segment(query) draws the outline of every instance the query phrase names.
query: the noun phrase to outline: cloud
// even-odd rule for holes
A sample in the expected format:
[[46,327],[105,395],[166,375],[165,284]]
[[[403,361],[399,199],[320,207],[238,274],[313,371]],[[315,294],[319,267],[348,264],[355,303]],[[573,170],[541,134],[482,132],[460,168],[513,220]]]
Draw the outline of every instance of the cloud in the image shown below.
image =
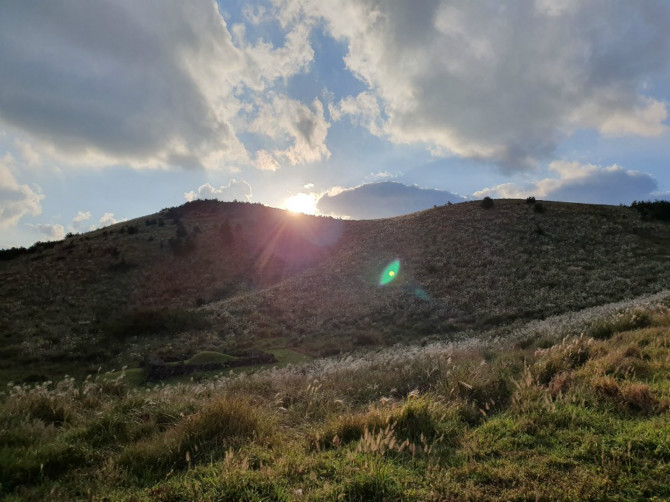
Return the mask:
[[88,226],[84,222],[90,220],[92,215],[90,211],[78,211],[77,215],[73,218],[72,222],[69,227],[70,231],[74,232],[78,232]]
[[251,187],[246,181],[242,180],[231,179],[227,185],[221,185],[218,189],[209,183],[205,183],[199,187],[197,192],[191,191],[184,194],[185,200],[190,201],[198,199],[216,199],[224,201],[231,201],[235,200],[249,202],[252,197],[252,191]]
[[325,194],[318,200],[317,207],[320,213],[357,219],[369,219],[390,217],[414,212],[451,202],[461,202],[465,200],[463,197],[446,191],[422,188],[415,185],[409,186],[396,182],[376,182],[362,185],[347,189],[338,188]]
[[325,142],[330,124],[325,120],[323,105],[319,99],[314,99],[310,108],[299,101],[279,96],[275,96],[270,103],[260,103],[258,115],[248,126],[249,131],[260,134],[271,139],[278,147],[271,151],[261,150],[257,153],[257,167],[262,170],[268,170],[273,171],[285,164],[295,165],[324,160],[331,156]]
[[510,183],[500,185],[475,192],[473,196],[479,198],[486,196],[505,198],[524,198],[528,196],[534,196],[539,199],[586,203],[613,204],[621,203],[628,204],[635,200],[651,200],[665,196],[658,191],[658,185],[655,179],[648,174],[632,170],[627,170],[620,166],[616,165],[605,167],[590,164],[581,164],[577,162],[555,161],[550,164],[550,170],[557,174],[559,178],[547,178],[521,186]]
[[116,219],[113,212],[107,212],[99,219],[99,223],[98,227],[101,228],[119,223],[127,220],[126,218]]
[[490,2],[456,2],[445,0],[429,0],[422,2],[384,2],[377,0],[275,0],[279,17],[285,24],[307,22],[324,27],[334,38],[347,44],[346,68],[369,87],[364,93],[345,98],[330,107],[333,119],[349,118],[398,144],[424,144],[437,155],[449,154],[495,162],[509,170],[529,168],[551,155],[558,143],[578,129],[595,129],[606,135],[658,135],[666,131],[667,104],[660,98],[644,94],[645,83],[668,68],[670,45],[670,5],[664,0],[640,2],[517,0]]
[[18,223],[20,219],[27,215],[36,216],[42,213],[41,201],[45,195],[35,191],[27,185],[19,183],[14,176],[13,169],[15,163],[12,155],[7,155],[0,159],[0,228],[6,228],[14,226]]
[[337,104],[329,104],[329,112],[333,121],[338,121],[346,117],[350,119],[352,123],[367,128],[373,135],[382,136],[384,133],[384,125],[381,108],[377,97],[372,92],[363,92],[355,96],[348,96],[339,101]]
[[16,147],[24,161],[28,166],[33,167],[38,166],[41,160],[39,153],[35,151],[35,150],[29,142],[17,138],[14,142],[15,147]]
[[[27,134],[36,149],[66,163],[85,165],[114,165],[125,163],[139,168],[178,165],[186,168],[213,167],[252,163],[252,157],[238,137],[238,129],[244,128],[247,109],[263,96],[266,89],[306,69],[313,56],[305,26],[297,26],[284,33],[284,46],[276,47],[261,40],[254,44],[247,44],[241,24],[229,28],[212,0],[150,0],[139,2],[128,0],[53,3],[46,0],[29,3],[15,2],[4,5],[0,23],[0,122]],[[286,153],[300,159],[300,151]]]
[[364,178],[367,180],[376,180],[391,179],[396,178],[400,175],[397,173],[391,173],[387,171],[380,171],[378,172],[371,172]]
[[57,224],[38,224],[36,225],[28,225],[37,230],[47,238],[47,240],[61,240],[65,238],[66,234],[65,230],[63,225]]

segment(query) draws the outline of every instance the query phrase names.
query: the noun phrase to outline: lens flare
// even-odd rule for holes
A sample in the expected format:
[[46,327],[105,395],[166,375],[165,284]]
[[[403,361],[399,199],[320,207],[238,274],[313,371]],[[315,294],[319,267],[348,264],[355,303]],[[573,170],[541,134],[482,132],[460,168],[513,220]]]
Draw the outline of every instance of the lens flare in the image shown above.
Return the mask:
[[387,285],[395,279],[396,279],[400,269],[400,260],[396,259],[386,266],[382,273],[380,277],[379,284],[381,286]]

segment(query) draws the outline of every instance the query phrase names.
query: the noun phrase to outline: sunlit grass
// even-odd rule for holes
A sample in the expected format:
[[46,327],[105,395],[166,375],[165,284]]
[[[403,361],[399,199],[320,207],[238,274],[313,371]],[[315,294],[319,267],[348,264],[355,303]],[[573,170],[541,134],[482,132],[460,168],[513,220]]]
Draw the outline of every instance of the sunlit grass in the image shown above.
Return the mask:
[[[670,496],[670,308],[654,304],[634,307],[620,313],[582,313],[581,326],[615,326],[606,337],[596,338],[571,334],[577,321],[555,319],[527,326],[537,335],[532,340],[524,330],[510,341],[485,340],[420,347],[396,347],[361,356],[299,363],[300,354],[284,348],[274,352],[288,366],[249,373],[243,372],[195,383],[164,384],[134,388],[120,374],[11,387],[0,398],[0,494],[8,500],[62,500],[97,499],[149,501],[236,500],[663,500]],[[643,315],[645,327],[634,327],[620,319]],[[198,361],[221,356],[203,353]]]

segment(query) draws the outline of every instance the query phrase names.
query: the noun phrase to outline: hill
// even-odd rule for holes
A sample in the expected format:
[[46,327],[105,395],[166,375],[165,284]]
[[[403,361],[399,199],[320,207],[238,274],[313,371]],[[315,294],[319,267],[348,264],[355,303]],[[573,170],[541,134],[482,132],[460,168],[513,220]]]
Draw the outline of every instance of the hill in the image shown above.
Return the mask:
[[[512,324],[655,292],[670,286],[670,225],[645,219],[632,208],[498,199],[488,210],[478,202],[450,205],[395,218],[365,221],[347,221],[293,214],[255,204],[197,201],[113,226],[4,255],[0,265],[0,307],[2,380],[32,378],[68,373],[84,375],[97,369],[139,364],[149,354],[157,354],[166,360],[186,360],[202,350],[234,354],[251,350],[291,348],[316,356],[366,347],[449,339],[468,331],[490,330],[509,331]],[[399,264],[397,276],[387,285],[379,286],[381,272],[396,259]]]

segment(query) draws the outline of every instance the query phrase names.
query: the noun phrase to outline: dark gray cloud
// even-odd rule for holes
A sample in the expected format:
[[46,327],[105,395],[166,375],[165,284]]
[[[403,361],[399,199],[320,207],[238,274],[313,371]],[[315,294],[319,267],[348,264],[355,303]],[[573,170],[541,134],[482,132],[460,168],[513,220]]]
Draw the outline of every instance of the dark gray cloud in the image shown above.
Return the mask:
[[[59,1],[37,0],[29,2],[3,2],[0,20],[0,122],[25,133],[40,147],[67,161],[96,165],[129,164],[138,167],[177,165],[186,168],[216,167],[255,162],[237,135],[254,116],[250,111],[263,105],[267,88],[305,69],[313,56],[305,27],[287,31],[284,46],[277,47],[259,40],[254,46],[246,42],[243,31],[237,30],[235,42],[215,2],[208,0],[113,0]],[[307,121],[308,116],[298,124],[301,134],[314,149],[325,140],[313,131],[318,124]],[[274,125],[258,123],[255,129],[265,135],[276,134]],[[306,162],[297,151],[294,163]]]
[[550,170],[559,176],[555,178],[548,178],[521,186],[509,183],[475,192],[474,197],[482,197],[486,196],[508,198],[524,198],[532,195],[539,199],[573,202],[605,204],[629,204],[635,200],[653,200],[657,198],[668,198],[668,194],[660,194],[657,181],[649,174],[632,170],[627,170],[620,166],[616,165],[605,167],[575,162],[563,162],[555,161],[550,166]]
[[189,154],[188,164],[197,166],[210,151],[234,148],[236,140],[226,119],[215,112],[210,85],[212,76],[204,67],[203,59],[212,58],[214,65],[227,64],[234,74],[238,56],[212,2],[148,1],[144,2],[91,0],[83,2],[10,2],[3,4],[0,20],[0,119],[69,154],[90,152],[132,162],[163,162]]
[[406,185],[396,182],[380,182],[366,184],[336,192],[331,195],[326,194],[319,199],[317,207],[322,214],[328,214],[356,219],[369,219],[390,217],[414,212],[430,208],[436,205],[443,205],[449,202],[455,203],[465,201],[463,197],[449,192]]

